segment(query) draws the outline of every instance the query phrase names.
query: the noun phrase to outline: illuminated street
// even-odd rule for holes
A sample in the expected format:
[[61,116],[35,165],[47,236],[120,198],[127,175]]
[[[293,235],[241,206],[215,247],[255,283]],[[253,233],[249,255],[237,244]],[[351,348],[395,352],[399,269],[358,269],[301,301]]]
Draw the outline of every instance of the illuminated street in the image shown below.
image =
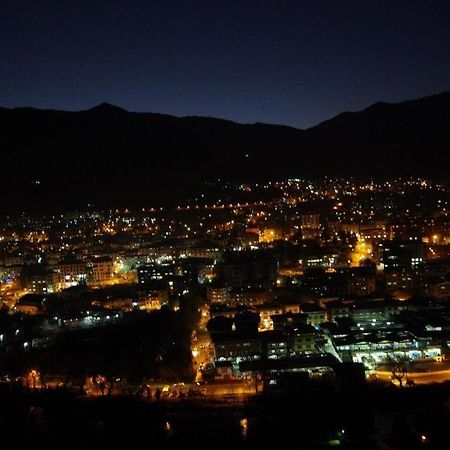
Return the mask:
[[367,242],[363,239],[358,239],[354,249],[351,253],[351,267],[359,267],[362,261],[366,259],[370,259],[372,255],[372,246]]
[[[407,372],[407,378],[405,376],[405,381],[408,378],[414,381],[414,384],[425,384],[445,382],[450,381],[450,369],[445,370],[425,372]],[[380,380],[387,381],[391,381],[392,373],[384,371],[375,371],[376,374]]]

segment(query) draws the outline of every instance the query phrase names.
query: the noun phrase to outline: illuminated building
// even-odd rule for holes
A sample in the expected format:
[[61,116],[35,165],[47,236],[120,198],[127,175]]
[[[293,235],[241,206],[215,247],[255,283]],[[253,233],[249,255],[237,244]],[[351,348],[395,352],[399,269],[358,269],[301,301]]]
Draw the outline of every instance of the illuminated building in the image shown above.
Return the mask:
[[370,328],[393,321],[395,316],[399,314],[404,309],[404,305],[398,301],[381,298],[379,299],[374,299],[362,301],[358,301],[354,303],[350,311],[352,317],[354,321],[360,329]]
[[290,352],[289,349],[289,339],[287,334],[276,331],[268,331],[263,334],[264,340],[265,350],[265,354],[268,359],[280,359],[287,358]]
[[138,309],[148,311],[159,310],[163,304],[167,303],[167,291],[156,291],[150,293],[144,297],[139,298],[138,302]]
[[60,274],[54,271],[48,269],[44,266],[26,266],[24,267],[20,276],[20,284],[22,288],[34,294],[45,294],[55,292],[60,289]]
[[217,246],[217,244],[211,242],[206,241],[198,243],[194,246],[187,247],[184,252],[187,257],[192,258],[197,258],[215,260],[220,260],[223,254],[223,250]]
[[230,298],[230,292],[231,288],[226,286],[207,286],[207,299],[209,303],[213,304],[217,304],[228,305]]
[[112,309],[126,311],[131,311],[133,308],[133,299],[129,298],[114,298],[103,303],[103,307],[107,309]]
[[419,359],[433,359],[441,356],[441,351],[440,346],[433,345],[430,340],[419,339],[410,332],[406,331],[386,332],[377,331],[377,332],[351,336],[335,338],[336,345],[338,352],[342,354],[349,353],[353,361],[365,363],[369,367],[373,368],[375,364],[389,361],[393,358],[406,358],[410,360]]
[[144,285],[153,281],[159,281],[165,279],[167,280],[170,277],[175,275],[175,268],[173,263],[164,263],[158,264],[149,264],[141,266],[137,269],[138,279],[139,285]]
[[321,233],[320,218],[320,214],[315,213],[313,214],[302,214],[300,218],[300,226],[302,234],[302,239],[314,239],[319,238]]
[[307,319],[307,324],[316,327],[325,322],[326,322],[326,313],[325,309],[320,306],[313,303],[306,303],[301,305],[301,312],[306,315]]
[[92,283],[96,284],[104,282],[111,280],[113,273],[113,264],[112,259],[107,257],[97,258],[92,260],[88,265],[89,275],[89,279]]
[[255,310],[259,312],[260,316],[260,330],[274,330],[273,318],[274,316],[281,315],[289,313],[294,314],[300,314],[300,306],[297,304],[283,305],[285,304],[275,304],[271,303],[273,304],[259,305],[255,306]]
[[269,302],[272,298],[271,292],[267,289],[257,287],[245,288],[235,288],[231,290],[229,296],[230,304],[235,306],[240,305],[248,306],[249,307],[263,304]]
[[259,237],[259,242],[262,243],[269,243],[274,241],[277,240],[283,239],[283,234],[280,229],[272,228],[265,228],[260,232]]
[[382,221],[378,221],[374,223],[365,224],[361,224],[359,228],[359,234],[362,239],[369,240],[385,240],[389,238],[389,232],[388,228],[385,223],[381,222]]
[[338,254],[328,254],[324,255],[318,255],[308,256],[303,258],[299,260],[300,267],[307,269],[310,268],[330,268],[340,266],[340,259]]
[[379,248],[381,253],[381,259],[385,270],[404,268],[409,269],[417,269],[424,261],[424,246],[422,242],[418,241],[385,241],[379,244]]
[[396,269],[385,269],[384,273],[385,279],[386,291],[389,293],[393,293],[397,291],[412,291],[414,287],[414,273],[411,269],[400,268]]
[[215,357],[217,361],[230,361],[237,365],[240,361],[250,359],[260,359],[263,351],[263,340],[260,333],[247,333],[230,332],[226,333],[220,333],[212,334],[212,340],[214,345]]
[[283,381],[287,375],[296,375],[294,383],[298,380],[297,376],[304,373],[307,380],[311,376],[316,376],[319,374],[332,373],[334,368],[339,362],[332,354],[324,353],[322,354],[313,354],[301,355],[289,358],[262,360],[244,360],[239,363],[239,370],[242,375],[247,376],[264,373],[267,377],[267,381],[270,387],[278,386],[278,384],[283,385]]
[[292,342],[292,351],[297,354],[302,353],[314,353],[319,352],[318,347],[318,342],[323,340],[318,332],[312,325],[304,324],[304,325],[296,325],[293,331]]
[[273,316],[283,314],[284,312],[282,305],[276,305],[263,305],[256,307],[256,308],[260,315],[260,330],[273,330],[273,322],[271,318]]
[[300,219],[301,229],[319,230],[320,226],[320,214],[316,213],[312,213],[314,214],[302,214]]
[[53,266],[54,270],[58,273],[59,277],[59,282],[62,289],[74,286],[87,281],[88,273],[88,269],[86,264],[82,262],[78,261],[63,261]]

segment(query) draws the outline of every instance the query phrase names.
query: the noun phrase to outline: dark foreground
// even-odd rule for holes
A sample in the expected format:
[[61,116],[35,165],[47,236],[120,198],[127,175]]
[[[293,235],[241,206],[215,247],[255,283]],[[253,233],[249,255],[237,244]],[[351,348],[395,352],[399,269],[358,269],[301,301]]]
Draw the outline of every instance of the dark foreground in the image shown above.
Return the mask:
[[348,449],[448,449],[448,427],[450,423],[450,383],[401,389],[393,387],[372,386],[338,388],[331,384],[317,382],[304,386],[289,394],[275,393],[260,396],[194,400],[149,402],[131,397],[82,399],[65,392],[29,392],[19,389],[2,389],[0,393],[0,425],[2,448],[9,449],[155,449],[319,449],[333,447]]

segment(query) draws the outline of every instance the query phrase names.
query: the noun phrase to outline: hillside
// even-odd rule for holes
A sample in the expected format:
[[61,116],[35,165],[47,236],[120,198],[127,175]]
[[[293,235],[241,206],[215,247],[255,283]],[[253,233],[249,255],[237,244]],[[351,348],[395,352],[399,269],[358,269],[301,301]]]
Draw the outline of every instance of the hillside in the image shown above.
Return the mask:
[[86,111],[72,112],[28,108],[0,109],[0,146],[3,156],[3,169],[0,184],[4,193],[2,209],[27,208],[39,202],[44,206],[57,204],[64,208],[78,207],[90,202],[104,206],[162,203],[168,198],[177,196],[177,191],[185,192],[193,180],[280,178],[284,176],[349,175],[376,175],[417,174],[447,176],[450,141],[450,92],[396,104],[377,103],[360,112],[343,113],[310,129],[304,130],[269,124],[240,124],[225,120],[201,117],[180,117],[151,113],[135,113],[104,103]]

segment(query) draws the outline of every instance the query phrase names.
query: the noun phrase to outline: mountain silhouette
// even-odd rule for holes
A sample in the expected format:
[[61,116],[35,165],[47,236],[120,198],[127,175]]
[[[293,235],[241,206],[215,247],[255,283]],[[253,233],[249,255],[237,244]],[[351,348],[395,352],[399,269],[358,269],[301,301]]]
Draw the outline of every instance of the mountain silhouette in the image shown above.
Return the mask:
[[2,210],[27,209],[31,207],[74,208],[90,203],[107,206],[128,204],[145,205],[164,202],[167,197],[178,192],[187,193],[193,181],[278,179],[288,176],[306,176],[336,175],[369,176],[414,175],[447,176],[450,141],[450,92],[394,104],[379,102],[359,112],[345,112],[312,128],[301,130],[285,126],[258,123],[241,124],[226,120],[206,117],[177,117],[165,114],[132,112],[104,102],[88,110],[75,112],[24,108],[0,108],[0,144],[3,166],[0,183],[3,193]]

